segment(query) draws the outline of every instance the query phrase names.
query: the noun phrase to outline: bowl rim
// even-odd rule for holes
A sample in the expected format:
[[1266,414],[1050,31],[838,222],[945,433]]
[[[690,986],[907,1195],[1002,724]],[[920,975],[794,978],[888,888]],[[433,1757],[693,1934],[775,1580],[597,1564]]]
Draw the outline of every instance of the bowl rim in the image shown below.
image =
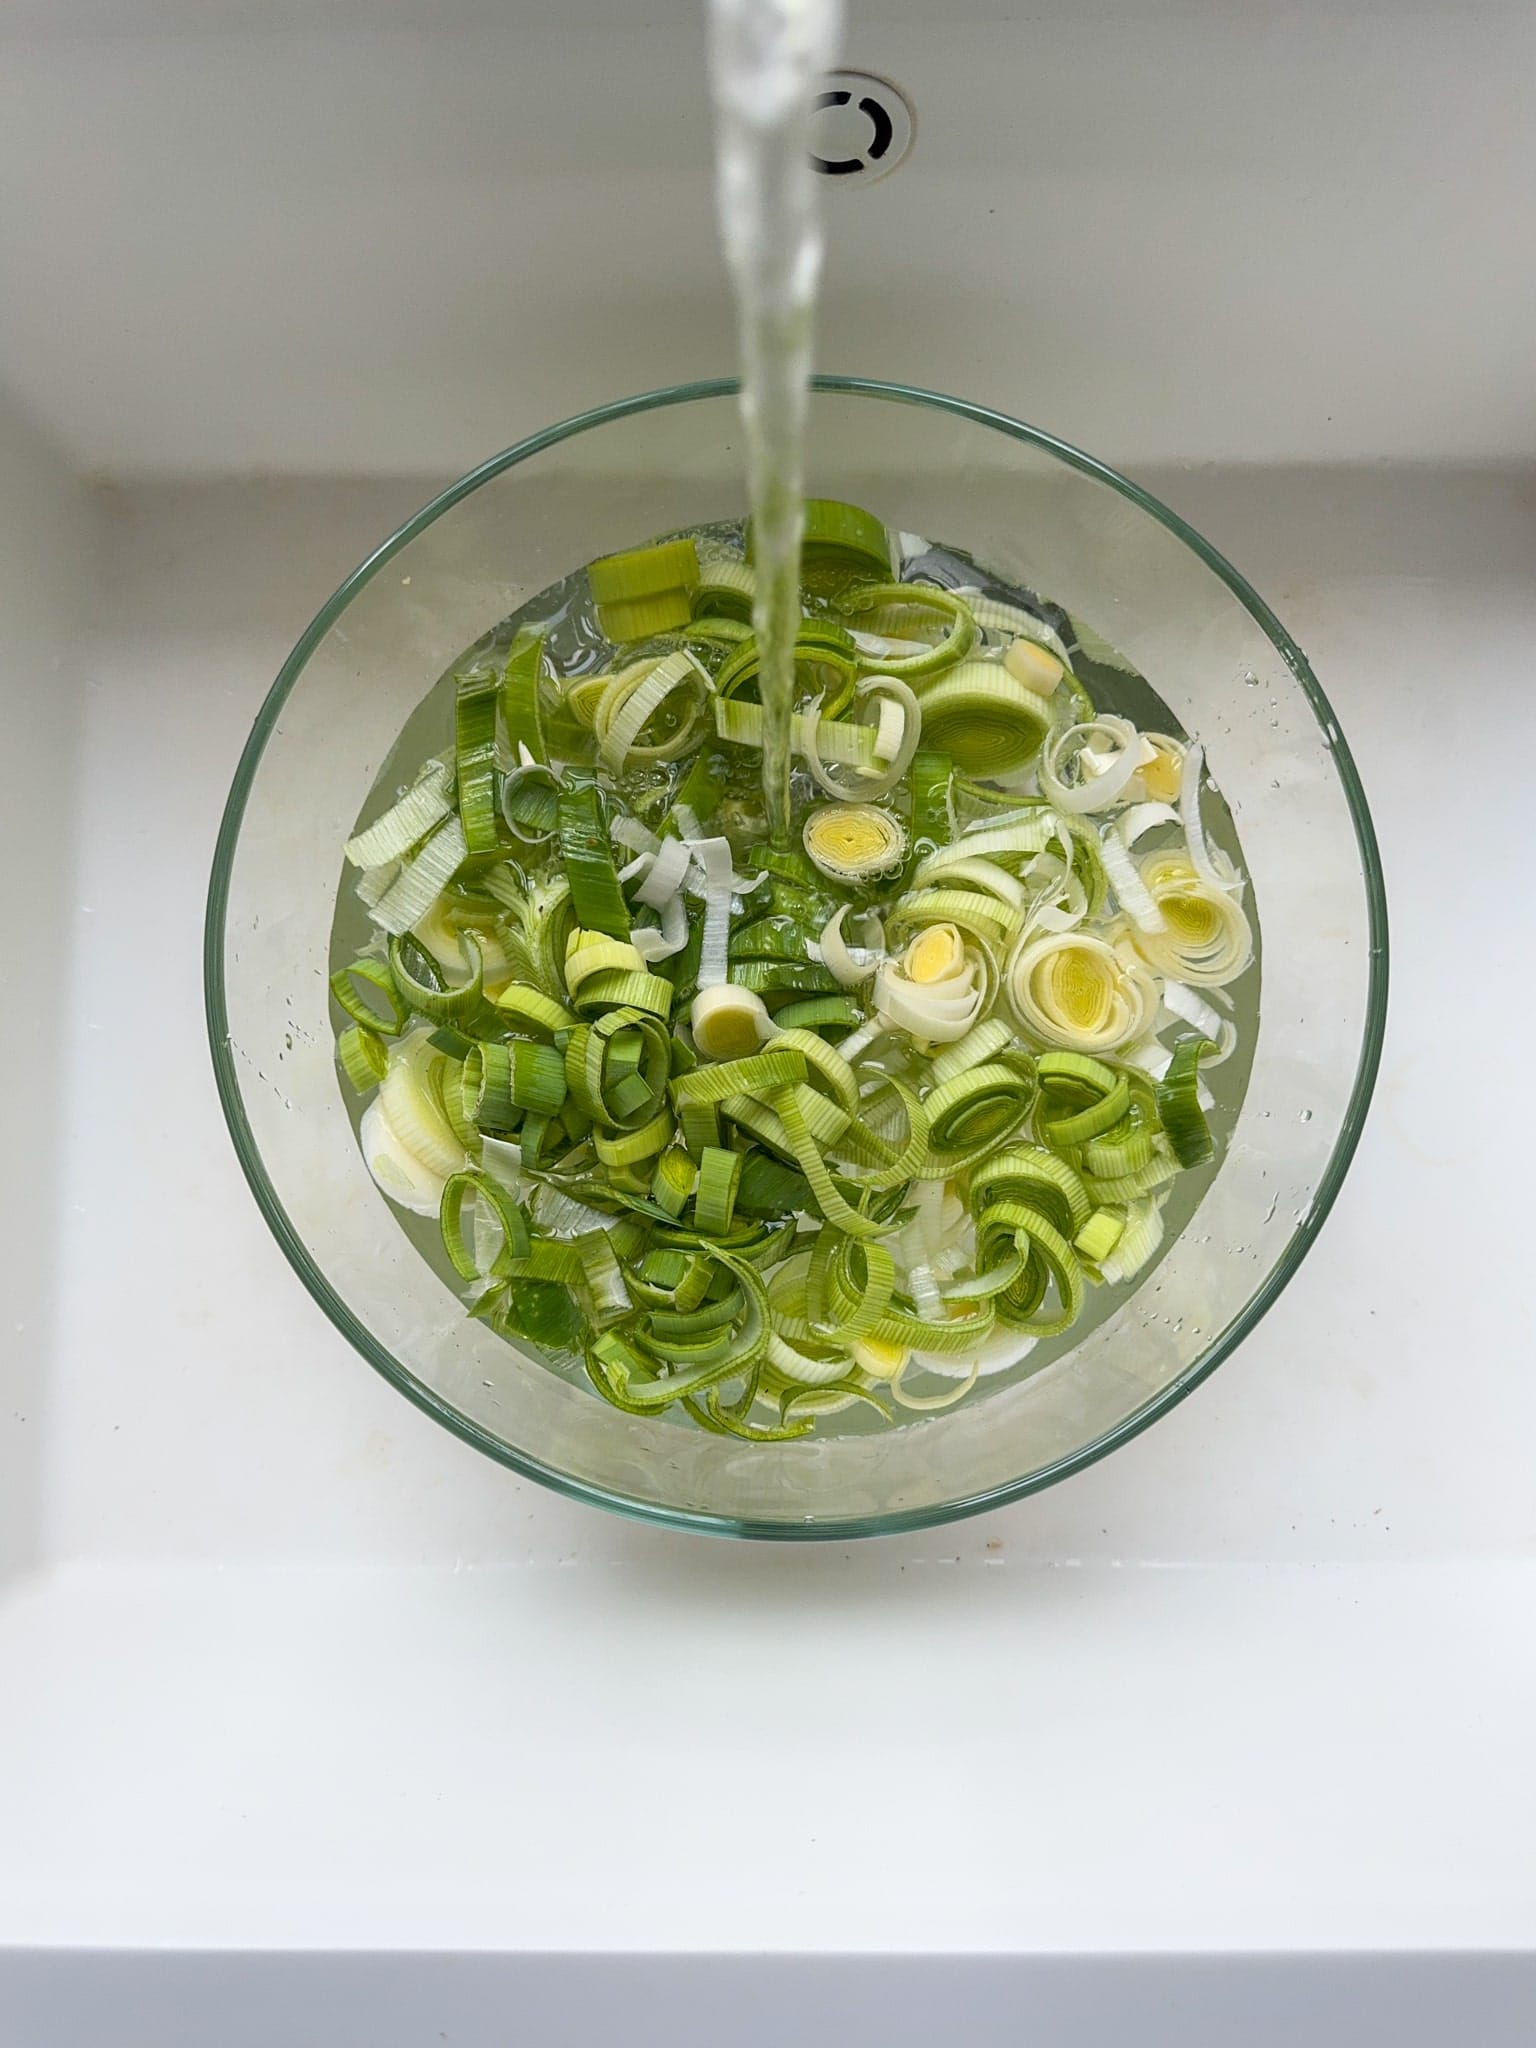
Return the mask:
[[203,947],[205,1011],[217,1091],[242,1170],[267,1224],[304,1286],[343,1337],[395,1388],[452,1433],[499,1463],[564,1495],[654,1525],[693,1532],[782,1541],[830,1541],[914,1531],[973,1516],[1028,1496],[1092,1465],[1148,1428],[1206,1380],[1258,1325],[1298,1269],[1332,1208],[1362,1133],[1377,1074],[1384,1036],[1388,983],[1387,908],[1378,844],[1358,771],[1336,715],[1303,652],[1266,603],[1229,561],[1169,507],[1101,461],[1047,432],[986,406],[912,385],[824,372],[812,377],[813,390],[930,408],[993,429],[1112,487],[1191,549],[1222,581],[1278,651],[1311,705],[1346,798],[1361,858],[1370,938],[1366,1014],[1354,1079],[1340,1128],[1311,1202],[1253,1295],[1185,1370],[1119,1423],[1082,1447],[1019,1479],[944,1503],[874,1514],[783,1522],[705,1513],[648,1502],[562,1472],[503,1442],[466,1417],[413,1374],[359,1321],[313,1260],[268,1179],[243,1106],[227,1015],[224,940],[231,874],[246,804],[267,741],[311,654],[360,590],[405,546],[473,491],[532,456],[604,423],[676,405],[737,394],[737,378],[704,379],[655,389],[592,408],[528,436],[468,471],[433,498],[360,563],[319,610],[289,654],[257,713],[239,760],[218,832],[207,898]]

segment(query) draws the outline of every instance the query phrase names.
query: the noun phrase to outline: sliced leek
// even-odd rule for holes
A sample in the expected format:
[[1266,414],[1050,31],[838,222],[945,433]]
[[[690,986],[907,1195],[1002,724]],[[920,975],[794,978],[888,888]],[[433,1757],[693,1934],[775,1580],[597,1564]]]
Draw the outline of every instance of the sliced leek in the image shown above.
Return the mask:
[[750,617],[758,579],[751,534],[720,527],[599,558],[460,661],[433,757],[389,778],[344,852],[373,941],[338,955],[336,1062],[369,1172],[391,1203],[438,1223],[441,1262],[479,1326],[584,1370],[593,1390],[639,1424],[696,1426],[743,1455],[797,1457],[796,1440],[829,1427],[918,1426],[992,1380],[1048,1364],[1076,1339],[1088,1296],[1137,1282],[1161,1250],[1169,1192],[1219,1143],[1203,1069],[1239,1051],[1243,1010],[1223,992],[1255,964],[1255,924],[1198,743],[1137,726],[1119,657],[1045,601],[976,578],[974,566],[851,505],[809,502],[793,666],[791,834],[767,840],[758,766],[767,678]]

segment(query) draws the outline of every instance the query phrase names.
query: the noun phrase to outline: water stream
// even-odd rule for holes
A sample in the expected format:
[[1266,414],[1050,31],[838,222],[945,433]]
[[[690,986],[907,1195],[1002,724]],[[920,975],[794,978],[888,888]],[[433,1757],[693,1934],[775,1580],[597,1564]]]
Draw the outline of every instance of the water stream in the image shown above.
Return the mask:
[[717,129],[717,199],[722,241],[736,296],[752,544],[756,575],[753,621],[761,657],[760,686],[765,728],[762,775],[767,819],[775,841],[787,839],[790,813],[790,730],[794,691],[793,652],[801,617],[799,562],[803,515],[803,451],[814,320],[822,254],[818,180],[808,161],[811,104],[819,77],[835,63],[841,27],[841,0],[710,0],[710,68]]

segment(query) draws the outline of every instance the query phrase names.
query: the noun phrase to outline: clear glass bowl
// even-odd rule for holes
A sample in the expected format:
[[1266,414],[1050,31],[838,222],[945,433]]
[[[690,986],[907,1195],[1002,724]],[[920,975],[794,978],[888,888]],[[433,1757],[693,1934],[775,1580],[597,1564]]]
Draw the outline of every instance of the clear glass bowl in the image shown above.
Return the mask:
[[364,1169],[339,1089],[325,983],[341,844],[406,716],[466,643],[586,559],[666,530],[740,515],[744,499],[734,383],[673,387],[588,413],[519,444],[455,484],[387,541],[344,583],[299,641],[261,710],[237,771],[217,846],[206,924],[206,1000],[217,1083],[245,1175],[285,1254],[336,1328],[403,1394],[491,1457],[579,1498],[683,1528],[751,1536],[838,1538],[914,1527],[985,1509],[1042,1487],[1105,1454],[1175,1405],[1254,1327],[1299,1265],[1332,1202],[1357,1142],[1378,1063],[1387,988],[1384,890],[1367,805],[1339,726],[1303,655],[1261,599],[1211,547],[1168,510],[1096,461],[1015,420],[940,394],[827,376],[811,400],[808,491],[876,506],[890,525],[963,547],[994,570],[1059,602],[1124,653],[1202,741],[1237,824],[1264,935],[1261,1016],[1246,1100],[1209,1192],[1146,1285],[1045,1372],[883,1432],[756,1447],[625,1414],[517,1353],[473,1320],[409,1243]]

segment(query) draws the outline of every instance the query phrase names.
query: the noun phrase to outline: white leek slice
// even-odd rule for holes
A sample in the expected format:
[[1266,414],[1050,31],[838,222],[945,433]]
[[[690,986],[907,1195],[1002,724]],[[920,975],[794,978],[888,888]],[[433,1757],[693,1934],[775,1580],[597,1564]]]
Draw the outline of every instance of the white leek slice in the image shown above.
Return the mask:
[[417,1030],[393,1047],[377,1100],[387,1126],[399,1143],[431,1171],[444,1179],[468,1165],[467,1155],[426,1087],[425,1073],[427,1061],[434,1056],[427,1031]]
[[872,879],[897,867],[905,855],[907,838],[903,825],[890,813],[870,803],[845,802],[825,805],[811,812],[805,821],[802,838],[805,851],[818,870],[829,879],[845,883]]
[[[690,652],[680,650],[661,658],[652,657],[631,664],[610,678],[594,712],[594,730],[603,764],[613,774],[621,774],[631,759],[651,763],[676,759],[693,744],[710,685],[706,671]],[[687,700],[673,718],[673,730],[659,741],[644,743],[640,737],[661,711],[680,695]]]
[[1135,930],[1131,936],[1138,951],[1154,967],[1175,981],[1196,986],[1220,987],[1240,975],[1250,963],[1253,950],[1252,931],[1247,916],[1229,887],[1202,877],[1191,857],[1181,852],[1170,851],[1146,856],[1139,865],[1139,876],[1164,919],[1160,931]]
[[1066,664],[1053,653],[1030,638],[1018,637],[1009,644],[1003,653],[1003,666],[1013,678],[1043,697],[1049,697],[1057,690],[1066,672]]
[[951,924],[928,925],[916,934],[898,960],[885,962],[876,973],[873,1004],[879,1017],[926,1043],[951,1043],[964,1037],[980,1017],[986,990],[978,983],[975,964],[959,931]]
[[360,1150],[369,1172],[381,1192],[391,1201],[417,1215],[435,1217],[439,1212],[446,1176],[436,1172],[405,1147],[390,1124],[380,1102],[376,1099],[364,1112],[359,1129]]
[[1016,1018],[1025,1032],[1049,1046],[1086,1053],[1109,1052],[1149,1035],[1158,1012],[1159,987],[1145,964],[1096,936],[1076,931],[1024,940],[1008,965],[1006,984]]
[[773,1022],[761,997],[753,992],[722,981],[699,989],[690,1010],[690,1028],[697,1051],[708,1059],[731,1060],[751,1056],[774,1034]]

